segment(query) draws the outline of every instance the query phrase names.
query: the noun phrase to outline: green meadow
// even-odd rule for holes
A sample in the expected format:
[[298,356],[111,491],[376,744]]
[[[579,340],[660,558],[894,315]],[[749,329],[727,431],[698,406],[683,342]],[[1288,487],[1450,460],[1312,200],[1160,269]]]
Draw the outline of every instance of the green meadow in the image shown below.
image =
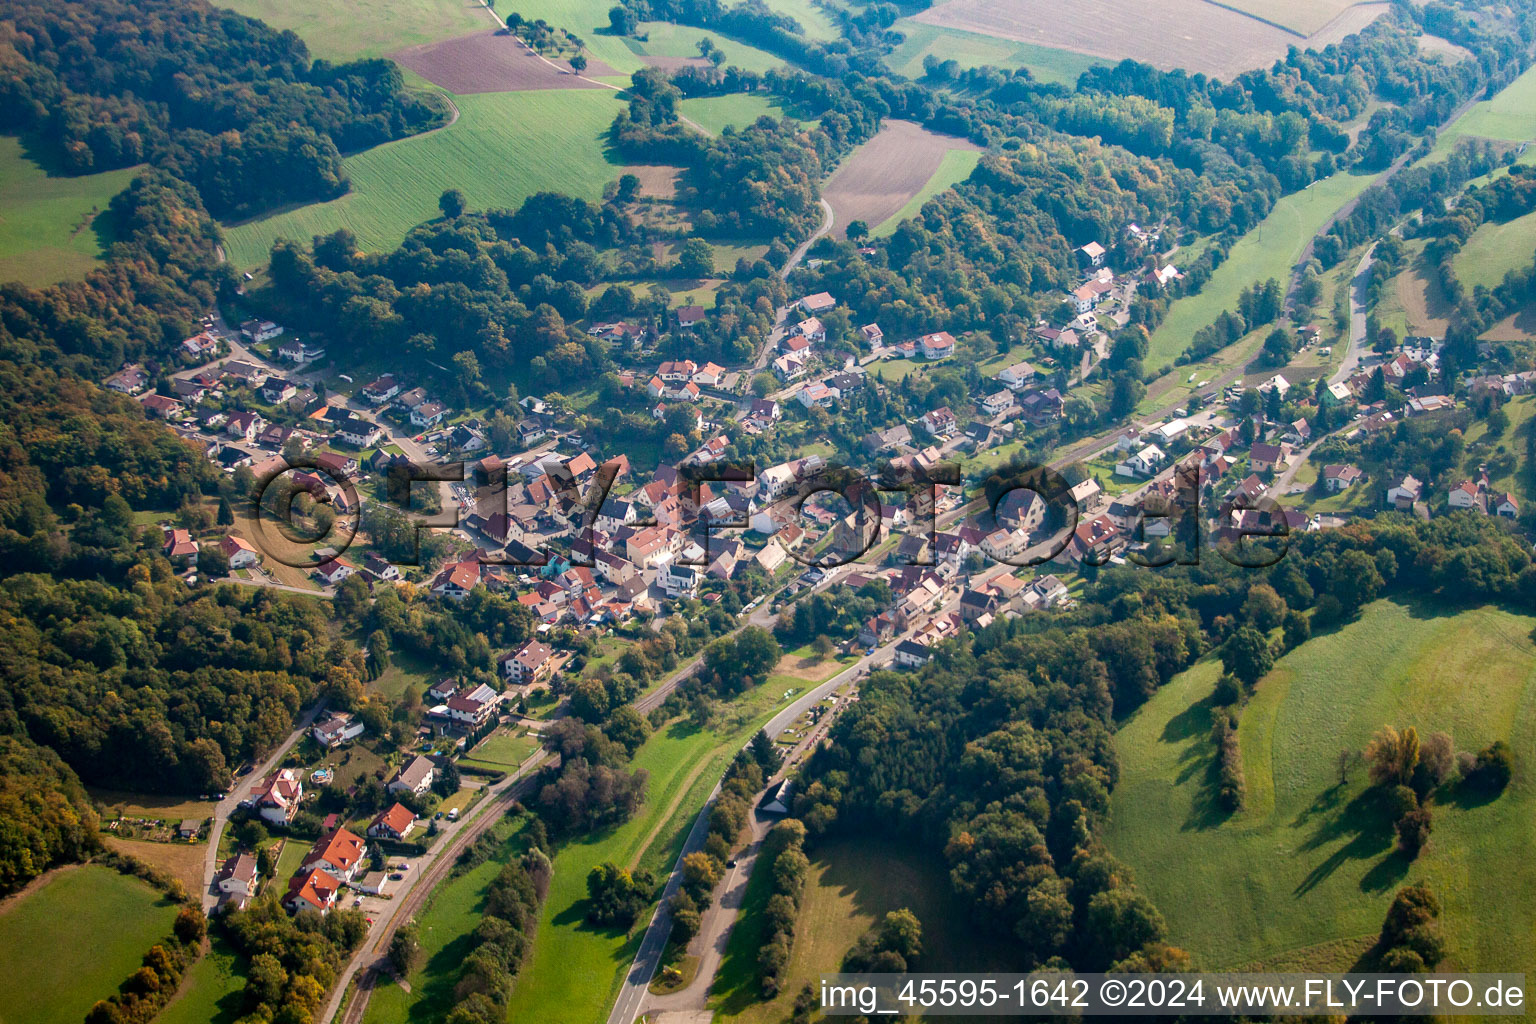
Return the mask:
[[96,265],[103,253],[104,241],[95,228],[96,216],[105,210],[111,198],[128,186],[138,169],[130,168],[78,176],[50,175],[14,136],[0,136],[0,243],[0,281],[19,281],[35,287],[82,276]]
[[1087,68],[1110,62],[1082,54],[903,19],[895,27],[906,39],[886,57],[886,64],[895,72],[916,79],[924,75],[923,59],[931,54],[942,60],[955,60],[963,70],[989,65],[1005,69],[1027,68],[1035,78],[1043,82],[1072,86]]
[[726,65],[760,73],[786,65],[784,60],[766,51],[715,32],[699,28],[658,21],[641,23],[638,32],[644,39],[625,39],[621,41],[634,55],[658,57],[700,57],[698,42],[707,37],[726,55]]
[[678,108],[682,116],[717,135],[729,125],[739,129],[749,126],[762,116],[799,120],[786,112],[775,99],[762,95],[739,93],[719,96],[689,98],[681,101]]
[[1454,259],[1455,274],[1467,288],[1481,286],[1492,288],[1500,284],[1508,271],[1529,268],[1536,257],[1536,212],[1502,223],[1486,223],[1477,228]]
[[415,45],[447,39],[494,27],[491,15],[475,0],[380,0],[366,4],[353,2],[297,3],[292,0],[219,0],[216,6],[229,8],[279,29],[291,29],[303,39],[313,56],[338,61],[380,56]]
[[1290,273],[1308,243],[1338,209],[1374,182],[1376,175],[1341,172],[1279,200],[1264,221],[1236,242],[1225,259],[1198,294],[1180,299],[1171,304],[1167,317],[1153,334],[1146,363],[1149,368],[1167,367],[1187,348],[1195,332],[1212,323],[1223,310],[1235,310],[1242,289],[1274,277],[1284,289],[1289,286]]
[[[1202,969],[1233,969],[1255,965],[1295,970],[1347,970],[1372,943],[1395,890],[1407,883],[1426,882],[1440,898],[1451,969],[1523,972],[1536,965],[1536,909],[1524,896],[1536,883],[1536,868],[1526,852],[1536,838],[1536,801],[1530,753],[1536,740],[1536,618],[1489,607],[1456,612],[1383,600],[1366,607],[1357,621],[1315,637],[1278,661],[1242,711],[1239,733],[1247,793],[1246,807],[1227,817],[1216,806],[1209,701],[1220,663],[1209,658],[1174,679],[1122,725],[1116,743],[1123,775],[1113,795],[1106,840],[1167,918],[1171,942],[1190,951]],[[1396,852],[1392,824],[1358,764],[1341,785],[1336,761],[1341,749],[1357,751],[1385,724],[1449,733],[1458,750],[1476,750],[1499,738],[1516,750],[1515,780],[1493,801],[1454,789],[1434,796],[1434,834],[1413,863]]]
[[145,883],[102,866],[90,865],[59,871],[38,887],[0,905],[0,976],[7,978],[9,995],[0,1005],[0,1024],[78,1024],[97,1001],[109,997],[140,966],[143,954],[170,934],[177,907]]
[[1472,137],[1511,142],[1523,142],[1536,138],[1536,67],[1525,72],[1491,99],[1476,104],[1439,137],[1436,149],[1451,145],[1457,138]]
[[351,192],[335,200],[295,208],[226,227],[228,256],[234,267],[244,270],[264,265],[273,242],[281,237],[303,242],[344,227],[355,233],[364,251],[393,249],[413,226],[439,216],[437,201],[444,190],[457,187],[465,194],[470,208],[515,207],[535,191],[557,191],[597,200],[605,183],[617,178],[623,170],[606,152],[606,132],[621,103],[614,92],[593,90],[541,90],[455,97],[462,116],[444,129],[382,145],[347,158],[343,166],[351,181]]

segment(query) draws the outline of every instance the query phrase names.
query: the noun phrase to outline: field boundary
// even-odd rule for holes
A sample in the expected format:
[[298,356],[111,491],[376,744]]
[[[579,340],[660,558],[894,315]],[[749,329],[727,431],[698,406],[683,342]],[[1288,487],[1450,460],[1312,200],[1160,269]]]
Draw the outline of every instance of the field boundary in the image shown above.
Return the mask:
[[1297,30],[1264,17],[1217,0],[1202,0],[1208,4],[1244,16],[1302,39],[1307,40],[1309,36]]

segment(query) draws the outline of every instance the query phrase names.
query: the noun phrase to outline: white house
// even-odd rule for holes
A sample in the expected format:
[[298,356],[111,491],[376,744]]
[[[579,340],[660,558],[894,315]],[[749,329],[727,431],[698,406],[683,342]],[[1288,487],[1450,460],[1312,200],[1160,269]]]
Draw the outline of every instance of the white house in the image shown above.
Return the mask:
[[388,784],[387,789],[392,792],[411,792],[419,795],[425,793],[431,786],[435,778],[435,765],[428,757],[417,755],[409,764],[402,767]]
[[997,379],[1010,389],[1014,391],[1021,390],[1036,378],[1036,372],[1030,363],[1021,361],[1006,368],[997,375]]
[[955,339],[947,332],[942,331],[922,336],[919,343],[925,359],[936,360],[947,358],[954,355],[955,349]]
[[433,427],[442,421],[448,410],[444,404],[436,402],[423,402],[410,411],[410,422],[416,427]]
[[271,321],[254,319],[243,322],[240,326],[240,334],[251,342],[262,342],[270,340],[283,334],[283,327]]
[[699,581],[699,572],[693,567],[674,563],[664,566],[658,574],[656,582],[668,596],[675,599],[680,597],[692,598],[697,596]]
[[1155,474],[1166,458],[1164,452],[1155,445],[1149,444],[1134,455],[1128,457],[1122,462],[1116,465],[1115,472],[1123,476],[1140,477],[1149,477]]
[[363,721],[350,713],[337,712],[329,715],[323,720],[315,723],[311,729],[311,735],[322,747],[333,748],[364,734],[365,728]]

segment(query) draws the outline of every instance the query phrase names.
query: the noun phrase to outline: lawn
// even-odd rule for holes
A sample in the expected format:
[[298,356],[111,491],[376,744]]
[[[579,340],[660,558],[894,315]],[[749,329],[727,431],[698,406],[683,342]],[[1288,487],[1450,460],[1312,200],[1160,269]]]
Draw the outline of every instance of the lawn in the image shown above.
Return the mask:
[[339,61],[380,56],[411,46],[459,36],[494,27],[492,16],[472,0],[385,0],[366,4],[349,0],[322,4],[298,3],[293,0],[221,0],[216,4],[260,20],[277,29],[291,29],[303,39],[313,56]]
[[967,179],[975,169],[981,156],[979,152],[968,150],[949,150],[942,157],[939,167],[925,185],[896,213],[871,230],[872,236],[881,237],[892,234],[902,222],[918,214],[926,202],[943,191]]
[[1233,245],[1226,260],[1211,276],[1199,294],[1175,301],[1153,337],[1146,363],[1151,369],[1166,366],[1187,348],[1195,332],[1212,323],[1223,310],[1236,310],[1241,290],[1274,277],[1284,289],[1289,286],[1290,273],[1305,247],[1337,209],[1368,187],[1377,175],[1341,172],[1279,200],[1267,218]]
[[922,923],[925,955],[912,965],[913,971],[982,971],[1008,968],[1003,949],[989,946],[968,924],[971,916],[953,895],[941,859],[924,854],[912,841],[894,842],[884,838],[834,839],[817,847],[812,858],[789,965],[781,993],[775,1000],[761,1001],[757,979],[757,954],[766,939],[763,913],[771,890],[764,860],[749,881],[741,916],[730,937],[709,1002],[718,1019],[753,1024],[770,1024],[789,1017],[795,997],[806,983],[816,986],[821,973],[838,970],[844,955],[867,929],[889,911],[907,907]]
[[505,863],[525,847],[516,838],[524,818],[503,820],[492,828],[499,845],[489,860],[437,886],[417,919],[421,954],[417,968],[408,976],[411,992],[391,984],[377,988],[370,999],[365,1019],[370,1024],[401,1024],[408,1021],[441,1021],[457,1002],[452,995],[463,962],[472,947],[471,934],[480,923],[487,889]]
[[[1168,919],[1171,942],[1189,950],[1205,970],[1282,963],[1288,969],[1347,970],[1376,933],[1397,886],[1422,880],[1440,897],[1451,969],[1523,971],[1536,962],[1536,914],[1529,900],[1509,898],[1536,885],[1536,868],[1525,852],[1536,838],[1536,807],[1529,753],[1536,738],[1536,655],[1530,639],[1536,619],[1489,607],[1449,614],[1427,606],[1379,601],[1367,607],[1358,621],[1315,638],[1278,661],[1243,712],[1239,732],[1248,798],[1246,808],[1227,818],[1214,806],[1208,699],[1220,665],[1210,658],[1174,679],[1124,724],[1115,740],[1123,773],[1114,794],[1106,840]],[[1394,852],[1390,824],[1367,792],[1365,772],[1357,767],[1340,787],[1335,762],[1341,748],[1358,750],[1384,723],[1450,733],[1458,750],[1475,750],[1500,737],[1518,752],[1515,779],[1505,793],[1491,803],[1451,793],[1434,801],[1434,835],[1418,860],[1410,864]]]
[[930,25],[903,19],[894,27],[906,37],[886,58],[887,64],[897,73],[916,79],[923,76],[923,59],[931,54],[942,60],[955,60],[963,70],[988,65],[1009,70],[1020,67],[1028,68],[1034,77],[1043,82],[1074,86],[1080,75],[1090,67],[1108,62],[1091,56],[1034,44],[991,37],[961,30]]
[[495,767],[512,768],[521,764],[539,745],[538,738],[525,729],[509,729],[501,728],[485,739],[468,754],[469,759]]
[[24,896],[0,904],[0,974],[12,979],[0,1015],[3,1024],[77,1024],[98,1000],[109,997],[138,966],[148,948],[170,934],[177,907],[143,882],[95,864],[61,871]]
[[213,933],[210,948],[188,971],[174,1000],[155,1020],[155,1024],[232,1024],[240,1018],[244,1009],[245,962],[222,937]]
[[1536,252],[1536,213],[1531,213],[1503,223],[1485,223],[1478,227],[1454,259],[1454,266],[1458,279],[1469,289],[1480,285],[1491,288],[1500,284],[1508,271],[1529,268]]
[[660,21],[642,23],[637,32],[646,38],[623,41],[636,54],[658,57],[700,57],[697,45],[702,38],[709,37],[726,57],[725,65],[760,73],[785,66],[786,61],[768,52],[709,30]]
[[720,134],[728,125],[740,129],[749,126],[764,114],[775,118],[792,117],[785,112],[777,99],[756,94],[737,93],[724,95],[691,98],[680,101],[679,110],[682,115],[710,132]]
[[632,961],[650,913],[643,914],[632,934],[585,923],[586,877],[591,868],[605,862],[642,867],[662,879],[669,870],[697,814],[729,760],[781,703],[782,686],[772,680],[725,705],[715,728],[700,730],[681,720],[661,728],[638,750],[630,768],[650,773],[645,802],[638,814],[624,824],[563,843],[554,857],[554,877],[540,919],[533,950],[520,975],[509,1005],[509,1018],[524,1024],[567,1024],[574,1021],[601,1021],[607,1014],[622,976]]
[[824,41],[839,39],[841,31],[835,18],[824,9],[827,4],[822,0],[765,0],[766,6],[775,13],[794,18],[800,25],[803,33],[807,38]]
[[312,237],[345,227],[356,233],[362,250],[377,251],[395,248],[413,226],[439,216],[437,202],[444,189],[457,188],[465,193],[470,209],[514,208],[535,191],[550,190],[597,200],[605,183],[618,178],[622,166],[607,156],[605,135],[621,102],[608,90],[539,90],[458,97],[459,121],[440,130],[382,145],[347,158],[342,165],[351,182],[351,192],[337,199],[287,210],[226,228],[228,256],[235,268],[248,269],[265,264],[272,242],[283,237],[307,243]]
[[111,198],[126,188],[138,169],[130,168],[80,176],[52,176],[27,153],[19,138],[0,135],[0,206],[5,212],[0,221],[0,282],[18,281],[36,287],[82,276],[98,263],[105,242],[93,225],[98,214],[105,210]]

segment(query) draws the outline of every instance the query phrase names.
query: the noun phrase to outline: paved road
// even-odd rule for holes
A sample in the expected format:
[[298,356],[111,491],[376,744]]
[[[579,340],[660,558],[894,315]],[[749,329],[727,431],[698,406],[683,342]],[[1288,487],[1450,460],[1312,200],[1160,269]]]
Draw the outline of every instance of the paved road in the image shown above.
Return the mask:
[[[718,782],[699,813],[680,853],[629,971],[625,977],[607,1024],[630,1024],[642,1013],[648,992],[648,987],[656,972],[671,929],[669,902],[681,886],[683,857],[702,848],[708,829],[708,819],[720,790]],[[763,728],[771,736],[776,735],[793,722],[806,710],[840,687],[889,662],[894,643],[862,657],[851,666],[825,682],[811,688],[775,715]],[[737,871],[744,887],[747,875],[738,857]],[[698,976],[712,978],[713,970],[706,976],[702,965]]]
[[432,890],[446,878],[462,851],[500,819],[513,802],[530,796],[537,771],[558,756],[540,749],[534,752],[506,778],[486,788],[486,793],[468,816],[443,826],[442,835],[401,883],[381,914],[375,918],[368,934],[338,978],[327,1006],[318,1020],[335,1021],[351,980],[363,971],[356,993],[338,1024],[355,1024],[363,1019],[378,971],[388,970],[387,952],[397,926],[411,920]]
[[259,765],[235,784],[215,807],[204,857],[202,904],[204,911],[209,911],[216,905],[219,895],[214,888],[214,876],[219,866],[218,853],[221,836],[230,814],[249,796],[256,785],[276,768],[287,753],[304,734],[324,707],[326,703],[321,699],[299,719],[290,735]]
[[1367,338],[1367,319],[1368,315],[1367,292],[1374,263],[1377,243],[1373,243],[1362,256],[1356,267],[1352,278],[1350,304],[1350,324],[1347,349],[1339,367],[1329,378],[1330,385],[1340,383],[1353,374],[1363,359]]

